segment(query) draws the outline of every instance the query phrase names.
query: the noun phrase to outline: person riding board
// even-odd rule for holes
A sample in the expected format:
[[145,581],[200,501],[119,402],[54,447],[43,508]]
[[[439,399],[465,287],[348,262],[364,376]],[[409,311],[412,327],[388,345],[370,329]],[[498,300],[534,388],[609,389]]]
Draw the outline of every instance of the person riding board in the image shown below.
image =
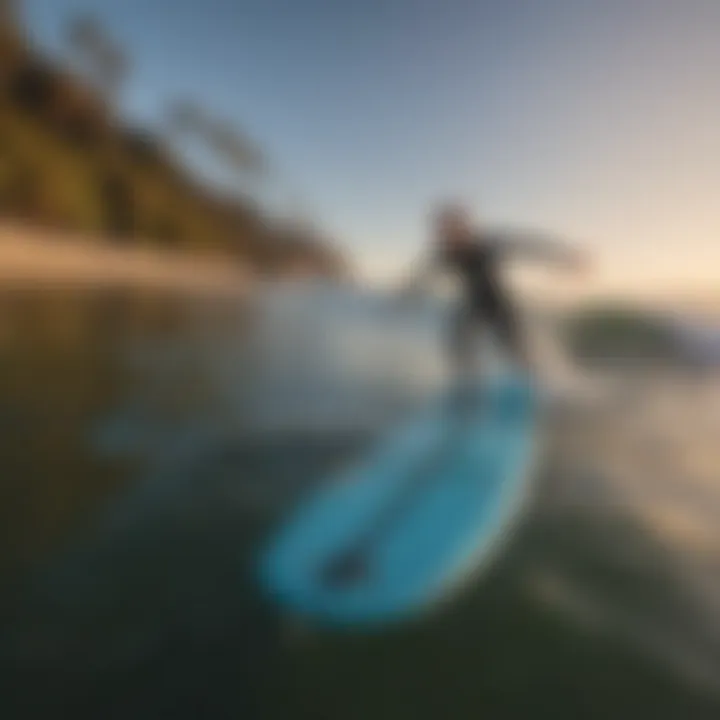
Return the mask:
[[[434,247],[420,270],[411,280],[406,290],[418,289],[424,285],[439,271],[449,271],[459,279],[461,287],[461,299],[457,306],[452,326],[450,349],[456,364],[455,383],[448,396],[449,419],[462,421],[470,418],[479,398],[474,392],[467,392],[462,381],[472,374],[474,339],[481,329],[488,328],[493,332],[511,359],[525,372],[533,374],[527,345],[511,295],[503,280],[502,269],[506,261],[516,254],[545,259],[574,270],[586,267],[585,257],[581,253],[538,233],[498,232],[473,226],[469,212],[458,204],[449,204],[438,207],[433,218]],[[455,434],[447,431],[441,444],[431,454],[432,461],[418,466],[414,481],[398,494],[354,545],[334,556],[320,570],[321,581],[335,587],[348,587],[367,580],[370,575],[369,558],[373,548],[426,484],[438,478],[439,466],[454,448]]]
[[469,211],[460,204],[443,204],[437,208],[432,218],[434,241],[432,252],[410,283],[410,288],[417,289],[425,285],[438,271],[448,271],[459,280],[461,295],[451,326],[449,349],[459,375],[467,370],[474,358],[474,342],[480,331],[487,328],[492,332],[512,361],[530,374],[533,368],[525,337],[514,302],[502,275],[503,265],[514,256],[524,256],[546,260],[575,271],[586,269],[587,263],[585,255],[539,233],[494,231],[474,226]]

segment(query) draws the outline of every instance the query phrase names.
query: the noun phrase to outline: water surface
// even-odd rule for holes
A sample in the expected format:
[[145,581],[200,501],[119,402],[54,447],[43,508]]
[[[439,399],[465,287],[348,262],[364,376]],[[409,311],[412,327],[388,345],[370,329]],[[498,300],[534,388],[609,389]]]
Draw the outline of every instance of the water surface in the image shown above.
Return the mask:
[[[443,375],[435,320],[426,316],[396,318],[378,301],[328,290],[301,292],[287,288],[246,304],[186,301],[148,294],[51,291],[5,292],[0,298],[0,498],[1,661],[4,670],[0,717],[139,718],[600,718],[613,717],[718,718],[718,643],[713,635],[714,604],[701,605],[694,580],[711,581],[718,547],[710,541],[690,582],[686,561],[700,556],[637,509],[658,505],[619,497],[606,463],[597,463],[599,438],[617,426],[617,416],[563,416],[554,421],[547,456],[539,469],[534,508],[488,575],[432,618],[374,636],[327,635],[282,619],[257,593],[251,570],[258,546],[299,496],[366,451],[386,429],[405,418],[439,386]],[[674,475],[669,482],[676,489],[689,487]]]

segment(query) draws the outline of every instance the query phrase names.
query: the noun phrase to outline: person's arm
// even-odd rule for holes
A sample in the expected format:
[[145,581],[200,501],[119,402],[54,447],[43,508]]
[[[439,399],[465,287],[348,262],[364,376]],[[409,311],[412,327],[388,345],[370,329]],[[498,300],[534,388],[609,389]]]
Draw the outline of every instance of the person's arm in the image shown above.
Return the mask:
[[438,272],[440,264],[435,254],[431,254],[421,259],[411,271],[410,275],[402,284],[400,290],[400,294],[404,296],[414,295],[426,290]]
[[582,269],[587,265],[585,254],[558,239],[543,233],[528,231],[501,231],[493,235],[500,252],[505,255],[524,257],[530,259],[544,261],[574,270]]

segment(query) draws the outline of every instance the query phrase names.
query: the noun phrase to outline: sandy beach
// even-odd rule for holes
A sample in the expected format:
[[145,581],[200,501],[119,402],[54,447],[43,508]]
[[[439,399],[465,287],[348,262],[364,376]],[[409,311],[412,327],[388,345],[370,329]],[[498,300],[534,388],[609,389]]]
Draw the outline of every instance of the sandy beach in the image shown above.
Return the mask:
[[96,238],[56,232],[18,223],[4,222],[0,225],[0,285],[4,287],[26,287],[35,285],[46,287],[68,286],[127,287],[218,296],[243,296],[252,284],[252,273],[238,263],[218,257],[200,257],[155,249],[132,247],[114,247]]

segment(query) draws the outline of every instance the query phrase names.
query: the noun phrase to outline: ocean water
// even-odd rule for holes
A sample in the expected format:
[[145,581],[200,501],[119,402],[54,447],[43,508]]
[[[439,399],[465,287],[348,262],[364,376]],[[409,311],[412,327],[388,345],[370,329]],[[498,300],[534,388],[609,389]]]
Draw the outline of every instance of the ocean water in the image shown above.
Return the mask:
[[[717,718],[720,711],[720,621],[714,579],[720,557],[714,510],[711,378],[682,384],[663,378],[646,381],[595,408],[566,409],[548,421],[548,450],[538,467],[534,503],[500,558],[484,577],[428,619],[370,636],[322,633],[281,615],[258,593],[251,570],[259,546],[297,499],[369,449],[386,430],[413,413],[443,382],[442,321],[429,311],[394,310],[384,300],[330,289],[270,288],[246,305],[113,292],[17,291],[0,295],[0,598],[0,718],[140,718],[601,718]],[[706,440],[694,428],[702,398],[707,406]]]

